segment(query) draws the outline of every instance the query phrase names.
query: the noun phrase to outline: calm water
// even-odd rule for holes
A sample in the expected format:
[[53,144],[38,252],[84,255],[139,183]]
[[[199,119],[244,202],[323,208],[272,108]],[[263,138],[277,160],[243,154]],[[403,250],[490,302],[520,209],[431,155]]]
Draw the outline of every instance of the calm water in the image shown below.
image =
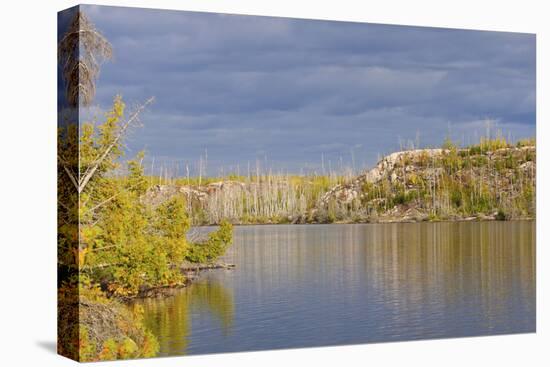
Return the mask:
[[236,227],[233,246],[224,259],[237,265],[236,270],[217,270],[204,273],[200,281],[171,298],[144,301],[146,323],[160,339],[162,355],[195,354],[300,347],[526,332],[535,332],[535,223],[531,222],[513,222],[334,225],[289,225]]

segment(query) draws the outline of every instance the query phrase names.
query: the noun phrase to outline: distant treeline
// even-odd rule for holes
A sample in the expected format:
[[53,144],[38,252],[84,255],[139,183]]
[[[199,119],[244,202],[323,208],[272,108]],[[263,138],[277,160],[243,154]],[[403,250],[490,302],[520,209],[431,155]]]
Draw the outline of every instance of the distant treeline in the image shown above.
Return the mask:
[[478,144],[466,147],[460,147],[448,139],[438,149],[416,149],[394,153],[384,158],[371,170],[359,176],[319,175],[298,176],[266,173],[246,176],[230,175],[226,177],[208,178],[192,178],[168,178],[147,176],[149,188],[144,199],[149,202],[160,202],[174,196],[185,198],[187,210],[194,225],[216,224],[224,220],[240,224],[363,222],[395,220],[433,220],[475,218],[490,219],[531,218],[535,216],[535,191],[536,155],[534,138],[512,143],[498,135],[493,138],[482,137]]

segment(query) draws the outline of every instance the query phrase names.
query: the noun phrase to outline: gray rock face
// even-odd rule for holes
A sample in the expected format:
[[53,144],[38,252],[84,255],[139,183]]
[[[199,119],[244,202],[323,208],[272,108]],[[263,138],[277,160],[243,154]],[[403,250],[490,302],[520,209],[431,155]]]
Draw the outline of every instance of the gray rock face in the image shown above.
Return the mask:
[[[386,156],[379,161],[376,166],[363,174],[357,177],[350,183],[338,185],[327,192],[323,197],[320,204],[322,206],[326,206],[330,201],[334,199],[341,204],[349,204],[355,199],[360,197],[362,190],[362,186],[366,183],[377,184],[383,179],[387,178],[393,183],[397,182],[400,177],[400,173],[396,172],[396,166],[405,161],[415,162],[421,157],[424,159],[429,159],[447,152],[449,150],[441,149],[420,149],[414,150],[395,152]],[[415,166],[411,165],[405,166],[405,172],[411,172],[415,170]]]
[[232,193],[240,193],[248,189],[244,183],[232,181],[219,181],[203,186],[171,185],[156,185],[149,189],[142,199],[146,203],[153,206],[156,206],[176,195],[183,195],[188,202],[194,202],[202,204],[206,203],[209,198],[221,193],[229,195]]
[[186,200],[193,201],[204,202],[208,197],[208,193],[204,190],[196,189],[192,187],[188,186],[162,185],[155,185],[147,191],[145,195],[142,197],[142,201],[147,204],[155,207],[161,204],[165,201],[177,195],[181,195],[185,196]]

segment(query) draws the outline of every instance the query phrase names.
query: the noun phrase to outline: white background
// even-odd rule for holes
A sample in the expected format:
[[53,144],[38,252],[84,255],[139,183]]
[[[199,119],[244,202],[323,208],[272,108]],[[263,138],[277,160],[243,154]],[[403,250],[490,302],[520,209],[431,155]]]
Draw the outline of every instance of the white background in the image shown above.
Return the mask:
[[[56,322],[56,153],[56,12],[78,3],[71,1],[17,1],[3,2],[1,11],[0,76],[0,231],[0,366],[63,366],[76,364],[55,354]],[[549,10],[544,9],[545,1],[468,0],[456,1],[427,0],[335,1],[239,0],[199,1],[169,0],[129,1],[114,0],[95,2],[102,4],[279,16],[510,31],[537,33],[537,144],[538,148],[537,279],[537,334],[469,338],[308,349],[229,354],[98,363],[98,365],[131,366],[220,366],[259,366],[304,365],[335,366],[343,364],[382,365],[464,366],[468,365],[505,366],[529,366],[550,365],[550,345],[548,269],[550,265],[548,236],[549,178],[548,173],[549,121],[550,27]]]

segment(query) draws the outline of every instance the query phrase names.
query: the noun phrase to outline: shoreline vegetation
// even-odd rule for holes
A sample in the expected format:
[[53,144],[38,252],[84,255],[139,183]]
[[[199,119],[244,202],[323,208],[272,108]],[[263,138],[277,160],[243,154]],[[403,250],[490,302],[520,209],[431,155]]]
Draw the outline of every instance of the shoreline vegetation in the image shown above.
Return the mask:
[[[80,361],[91,361],[151,357],[157,355],[159,346],[157,339],[143,324],[143,309],[138,305],[129,308],[127,303],[136,297],[169,295],[170,290],[187,286],[199,269],[220,267],[217,259],[225,253],[232,241],[232,225],[224,221],[220,222],[217,229],[205,235],[188,235],[191,225],[183,198],[175,197],[153,207],[140,200],[148,188],[141,164],[143,153],[126,162],[122,162],[124,134],[149,101],[125,118],[125,105],[120,97],[116,97],[112,107],[101,123],[87,122],[80,125],[71,124],[59,129],[58,160],[58,330],[59,336],[58,353]],[[114,179],[111,173],[123,164],[129,173],[124,180]]]

